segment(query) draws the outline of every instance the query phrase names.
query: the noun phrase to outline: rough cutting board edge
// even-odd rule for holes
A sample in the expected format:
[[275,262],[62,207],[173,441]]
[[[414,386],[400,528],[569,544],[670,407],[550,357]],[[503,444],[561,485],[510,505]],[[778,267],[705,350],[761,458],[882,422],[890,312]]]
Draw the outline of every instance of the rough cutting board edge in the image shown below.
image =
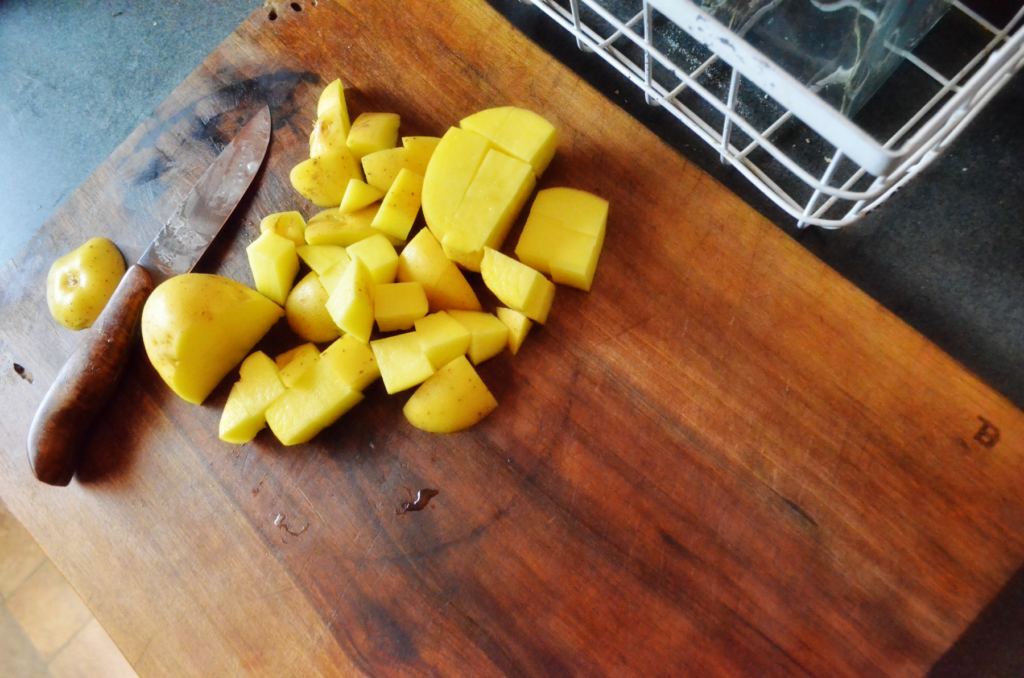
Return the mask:
[[[984,395],[980,393],[979,393],[979,395]],[[983,397],[982,399],[984,399]],[[940,362],[941,362],[941,361],[940,360]]]

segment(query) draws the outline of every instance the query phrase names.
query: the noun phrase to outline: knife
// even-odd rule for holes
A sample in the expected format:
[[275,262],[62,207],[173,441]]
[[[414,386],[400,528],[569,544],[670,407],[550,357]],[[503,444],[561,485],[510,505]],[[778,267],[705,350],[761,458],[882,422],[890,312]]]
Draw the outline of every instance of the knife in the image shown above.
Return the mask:
[[270,109],[265,105],[223,150],[201,177],[138,261],[128,269],[102,313],[60,371],[41,403],[31,423],[27,443],[33,473],[42,482],[58,486],[67,486],[77,469],[88,431],[111,397],[125,366],[138,325],[144,303],[156,285],[174,276],[190,271],[205,251],[242,198],[262,164],[269,144],[271,125]]

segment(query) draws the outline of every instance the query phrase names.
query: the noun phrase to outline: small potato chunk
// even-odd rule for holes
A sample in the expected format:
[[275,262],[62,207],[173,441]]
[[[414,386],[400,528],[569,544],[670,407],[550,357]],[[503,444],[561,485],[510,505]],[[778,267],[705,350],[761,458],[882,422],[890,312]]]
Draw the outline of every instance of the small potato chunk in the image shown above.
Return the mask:
[[422,196],[422,207],[426,224],[440,243],[450,229],[450,223],[491,146],[487,139],[475,133],[453,127],[448,130],[437,146],[428,164],[424,177]]
[[550,273],[554,282],[569,285],[586,291],[590,290],[605,236],[609,202],[583,191],[565,188],[554,188],[538,191],[515,251],[520,260],[542,272]]
[[280,371],[279,375],[284,386],[291,387],[293,383],[315,365],[320,359],[320,352],[314,344],[307,343],[288,351],[276,357],[274,362]]
[[340,259],[322,275],[319,278],[319,283],[326,293],[330,296],[336,288],[342,277],[351,263],[351,259],[346,255],[345,259]]
[[463,355],[468,351],[472,336],[469,330],[445,312],[441,311],[415,321],[415,330],[420,339],[422,350],[435,369],[439,369],[457,357]]
[[387,393],[392,394],[405,390],[421,383],[433,374],[435,370],[421,349],[419,336],[414,332],[406,333],[370,342],[370,346],[377,360]]
[[422,176],[424,175],[430,159],[440,141],[439,137],[418,136],[416,137],[402,137],[403,146],[406,152],[406,168]]
[[340,336],[341,332],[332,319],[326,307],[329,296],[322,285],[316,273],[311,271],[293,288],[285,303],[285,313],[288,324],[297,335],[306,341],[318,343],[332,341]]
[[269,214],[260,221],[260,232],[272,231],[294,242],[297,248],[306,245],[304,234],[306,224],[301,214],[297,211]]
[[344,247],[333,245],[306,245],[297,248],[297,255],[320,277],[340,261],[348,262],[349,258]]
[[375,283],[380,284],[390,283],[394,281],[398,265],[398,256],[393,246],[384,235],[378,234],[347,247],[347,254],[353,259],[360,259],[365,263],[370,272]]
[[427,314],[429,307],[422,285],[416,281],[400,283],[380,284],[375,286],[375,318],[380,332],[387,332],[412,329],[415,322]]
[[351,179],[347,187],[341,203],[338,209],[340,213],[351,213],[362,209],[381,199],[385,195],[384,191],[358,179]]
[[495,409],[499,404],[464,356],[459,356],[440,369],[420,386],[402,409],[409,423],[422,430],[437,433],[453,433],[473,426]]
[[318,118],[331,109],[340,106],[342,118],[344,122],[346,136],[350,126],[346,100],[344,92],[344,87],[339,78],[328,85],[322,92],[318,100],[317,113]]
[[532,326],[532,322],[522,313],[508,308],[501,307],[496,310],[497,317],[509,328],[508,343],[509,349],[514,356],[517,353]]
[[[307,224],[305,235],[307,243],[313,245],[333,245],[345,247],[381,233],[370,226],[380,206],[375,204],[351,213],[342,213],[339,208],[325,210],[315,215]],[[393,240],[389,237],[389,242],[399,245],[401,241]]]
[[348,148],[357,159],[378,151],[395,147],[397,143],[400,120],[399,115],[392,113],[361,113],[353,123],[347,141]]
[[336,106],[319,115],[309,139],[310,151],[310,157],[314,158],[325,154],[343,150],[347,150],[347,138],[349,131],[349,124],[347,112],[340,107]]
[[361,342],[351,335],[345,335],[325,349],[321,355],[321,359],[330,362],[334,373],[338,379],[351,388],[360,391],[364,390],[382,375],[373,352],[366,344]]
[[471,333],[471,338],[468,354],[473,364],[477,365],[501,353],[508,344],[508,327],[492,313],[452,310],[447,313]]
[[403,167],[382,201],[381,207],[371,225],[381,232],[403,241],[407,239],[420,208],[423,177]]
[[354,259],[347,267],[328,299],[327,309],[335,323],[339,328],[365,344],[369,342],[374,322],[374,310],[375,284],[368,268],[361,259]]
[[482,275],[485,285],[505,304],[511,308],[522,313],[532,320],[543,324],[546,320],[552,304],[555,292],[555,286],[538,272],[526,265],[490,248],[485,248],[481,268]]
[[49,271],[47,281],[47,302],[52,317],[63,326],[76,331],[91,327],[111,298],[126,270],[124,259],[113,242],[105,238],[92,238],[75,250],[55,261]]
[[557,145],[557,132],[549,122],[534,112],[514,107],[502,107],[482,111],[462,120],[460,126],[487,138],[500,151],[530,164],[539,178],[553,158]]
[[226,375],[245,358],[248,353],[284,313],[282,308],[254,290],[231,279],[213,275],[192,273],[172,277],[157,287],[146,301],[141,320],[142,335],[147,355],[156,370],[173,391],[189,403],[200,404]]
[[390,189],[401,170],[407,166],[408,154],[405,148],[397,147],[382,150],[366,155],[361,160],[367,183],[385,193]]
[[290,291],[299,268],[299,262],[294,242],[271,231],[266,231],[246,248],[249,262],[257,290],[279,305],[284,305]]
[[266,426],[266,410],[275,400],[285,392],[285,386],[279,376],[278,368],[272,360],[262,352],[258,351],[245,358],[240,367],[240,379],[233,386],[226,401],[219,424],[219,438],[228,443],[241,444],[252,440],[258,432]]
[[269,427],[281,443],[287,446],[307,442],[363,399],[363,394],[347,385],[341,378],[334,362],[322,358],[313,367],[297,379],[268,409],[266,415]]
[[481,305],[475,293],[460,270],[445,255],[440,245],[429,229],[422,229],[403,249],[399,257],[397,280],[401,282],[420,282],[423,286],[429,302],[431,312],[448,309],[481,310]]
[[340,203],[350,180],[354,178],[362,180],[362,175],[358,163],[354,156],[346,148],[332,151],[304,161],[295,166],[290,173],[290,180],[296,191],[320,207],[337,207]]
[[484,247],[500,248],[508,232],[536,184],[535,174],[529,164],[492,149],[486,156],[449,224],[449,231],[440,241],[446,256],[468,270],[479,271]]

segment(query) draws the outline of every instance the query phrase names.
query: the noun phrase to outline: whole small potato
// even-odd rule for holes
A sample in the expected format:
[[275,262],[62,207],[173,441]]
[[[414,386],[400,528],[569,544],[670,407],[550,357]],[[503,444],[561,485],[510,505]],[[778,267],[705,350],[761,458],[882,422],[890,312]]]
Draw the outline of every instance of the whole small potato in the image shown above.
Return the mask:
[[96,237],[89,240],[75,250],[55,261],[49,272],[47,282],[47,302],[52,316],[65,327],[76,331],[91,327],[110,299],[126,270],[124,259],[115,245],[109,239]]
[[315,272],[310,272],[293,288],[286,301],[285,308],[286,319],[294,332],[307,341],[318,343],[332,341],[340,336],[341,332],[326,309],[328,297]]

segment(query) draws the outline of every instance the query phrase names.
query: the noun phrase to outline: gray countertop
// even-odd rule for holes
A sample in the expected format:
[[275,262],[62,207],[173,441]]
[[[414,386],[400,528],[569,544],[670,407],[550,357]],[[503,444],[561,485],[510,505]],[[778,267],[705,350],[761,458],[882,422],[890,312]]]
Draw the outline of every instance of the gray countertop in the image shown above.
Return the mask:
[[[798,233],[790,220],[666,112],[645,105],[642,95],[593,57],[579,52],[568,36],[533,9],[514,0],[489,0],[525,33],[803,244],[807,248],[1022,408],[1024,401],[1024,218],[1024,75],[1015,78],[940,159],[875,212],[853,226],[835,233],[812,228]],[[0,0],[0,211],[0,262],[14,258],[25,242],[120,143],[260,2],[256,0],[94,0],[71,2]],[[930,674],[934,676],[1024,676],[1024,569]]]

